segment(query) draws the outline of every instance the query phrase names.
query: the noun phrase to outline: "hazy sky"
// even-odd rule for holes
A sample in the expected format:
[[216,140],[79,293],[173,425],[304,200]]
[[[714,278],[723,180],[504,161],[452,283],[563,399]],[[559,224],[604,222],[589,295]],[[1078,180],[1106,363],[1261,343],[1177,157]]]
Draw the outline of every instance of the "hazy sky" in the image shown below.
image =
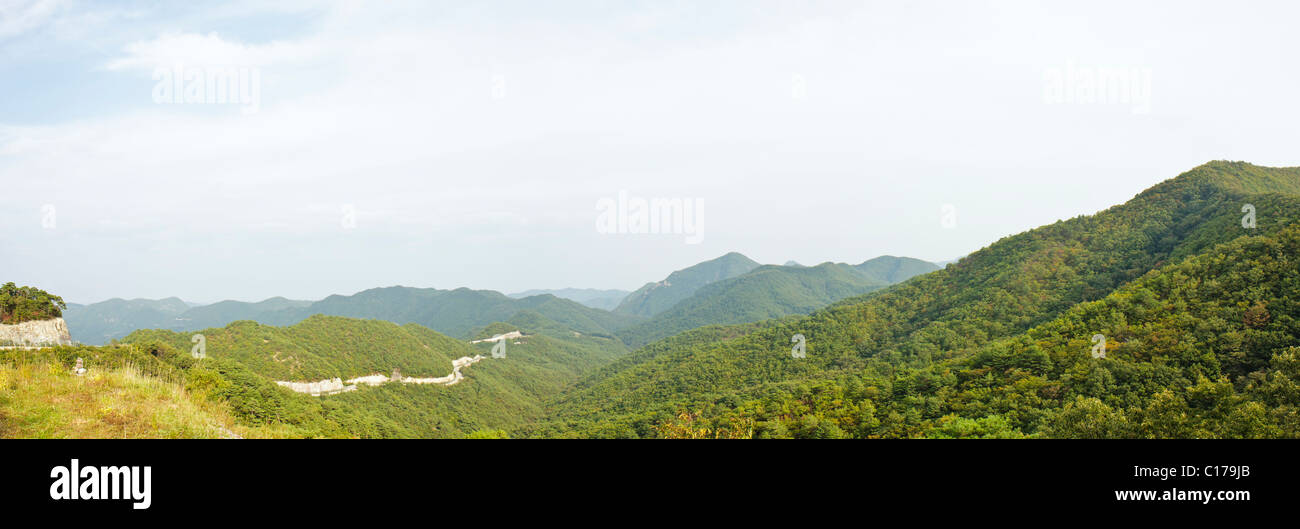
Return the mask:
[[[670,2],[340,2],[130,3],[0,0],[0,280],[35,285],[79,303],[121,297],[255,300],[277,295],[308,299],[390,285],[511,291],[560,287],[633,288],[699,261],[736,250],[764,263],[859,262],[884,253],[945,261],[1017,232],[1121,203],[1147,187],[1209,160],[1230,159],[1276,166],[1300,165],[1300,35],[1295,2],[920,2]],[[686,234],[600,233],[597,204],[620,195],[701,204],[697,245]],[[167,102],[161,69],[200,81],[230,70],[246,82],[243,102]]]

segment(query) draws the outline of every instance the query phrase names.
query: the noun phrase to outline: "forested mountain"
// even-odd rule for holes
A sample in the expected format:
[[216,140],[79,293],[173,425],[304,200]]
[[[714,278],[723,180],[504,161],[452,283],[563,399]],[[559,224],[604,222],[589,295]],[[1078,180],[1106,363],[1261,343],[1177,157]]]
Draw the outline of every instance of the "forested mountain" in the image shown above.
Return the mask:
[[158,300],[139,299],[125,300],[116,298],[87,305],[69,304],[64,316],[73,341],[90,344],[103,344],[126,335],[137,329],[158,328],[173,328],[177,323],[176,318],[191,308],[179,298],[172,297]]
[[710,283],[738,276],[761,266],[756,262],[739,253],[732,252],[672,273],[663,281],[648,283],[627,296],[613,312],[644,317],[653,316],[668,309],[680,301],[689,297],[699,288]]
[[546,294],[578,302],[589,307],[605,310],[614,310],[630,292],[622,290],[612,289],[603,290],[599,289],[566,288],[551,290],[540,289],[529,290],[518,293],[509,294],[509,297],[517,299]]
[[[654,436],[684,428],[707,428],[716,433],[740,430],[771,436],[861,436],[1054,435],[1069,431],[1051,418],[1058,406],[1075,414],[1138,413],[1160,400],[1171,407],[1203,405],[1202,392],[1232,396],[1279,376],[1259,368],[1270,361],[1285,368],[1293,310],[1286,293],[1296,276],[1267,270],[1295,269],[1294,232],[1280,232],[1300,219],[1300,168],[1270,169],[1243,163],[1211,162],[1149,189],[1123,205],[1007,237],[946,268],[873,295],[846,300],[808,316],[730,330],[703,329],[654,344],[588,378],[556,404],[556,421],[537,432],[547,435]],[[1123,287],[1144,276],[1156,285],[1165,276],[1209,288],[1196,299],[1215,301],[1221,293],[1223,307],[1205,309],[1216,316],[1205,321],[1186,311],[1192,301],[1180,285],[1170,284],[1143,303],[1144,313],[1110,315],[1105,326],[1038,343],[1030,329],[1066,328],[1055,321],[1072,309],[1085,312],[1105,297],[1110,304],[1127,305],[1147,282]],[[1168,343],[1141,346],[1130,326],[1147,324],[1142,318],[1171,318],[1205,336],[1194,343],[1179,332],[1140,336]],[[1090,364],[1088,339],[1109,329],[1118,339],[1121,353],[1134,355]],[[1248,342],[1207,339],[1210,335],[1251,337],[1246,329],[1264,319],[1276,322],[1268,348],[1245,348]],[[1124,394],[1096,407],[1097,390],[1082,393],[1074,386],[1088,380],[1098,389],[1123,379]],[[1025,402],[990,402],[989,391],[1007,381],[1024,392]],[[1253,435],[1285,427],[1281,417],[1255,430],[1196,430],[1207,435]],[[1232,263],[1236,295],[1226,292],[1213,262]],[[1217,412],[1259,418],[1248,396]],[[1098,365],[1111,369],[1141,368],[1158,377],[1145,379],[1095,369]],[[792,358],[790,340],[798,333],[806,338],[806,358]],[[1170,430],[1148,429],[1113,430],[1114,435],[1164,435]],[[1257,228],[1244,227],[1243,210],[1255,210]],[[717,332],[738,336],[718,341]],[[1185,356],[1176,363],[1167,350]]]
[[837,263],[825,263],[812,267],[764,265],[737,277],[714,282],[700,288],[692,295],[647,321],[622,330],[617,334],[630,346],[635,347],[691,329],[705,325],[747,323],[794,314],[805,314],[841,299],[874,291],[920,274],[938,269],[936,265],[915,259],[882,256],[855,266]]

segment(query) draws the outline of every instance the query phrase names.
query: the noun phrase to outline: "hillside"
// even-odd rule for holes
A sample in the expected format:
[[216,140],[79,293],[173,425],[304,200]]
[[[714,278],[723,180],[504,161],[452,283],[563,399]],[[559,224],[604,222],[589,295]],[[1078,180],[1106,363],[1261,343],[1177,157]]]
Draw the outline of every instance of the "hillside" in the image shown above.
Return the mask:
[[[708,419],[694,419],[692,427],[746,425],[759,437],[867,437],[1260,438],[1300,438],[1300,302],[1300,224],[1273,236],[1248,236],[1214,247],[1211,251],[1153,271],[1100,300],[1076,306],[1050,322],[976,348],[971,355],[932,363],[870,362],[864,369],[825,371],[818,376],[751,387],[725,397],[688,405]],[[1093,357],[1096,334],[1106,337],[1104,357]],[[854,355],[827,350],[831,363],[852,361]],[[591,434],[626,432],[604,423]]]
[[245,320],[232,323],[225,327],[183,333],[160,330],[139,330],[123,338],[124,343],[164,342],[179,350],[190,351],[192,334],[204,334],[207,356],[236,361],[263,376],[276,380],[316,380],[335,377],[347,378],[373,373],[386,373],[397,367],[407,374],[426,373],[444,374],[450,371],[452,359],[475,354],[467,344],[416,325],[401,326],[387,321],[350,319],[330,316],[315,315],[289,327],[276,327]]
[[[185,376],[200,379],[217,399],[228,404],[245,425],[286,424],[299,436],[319,437],[461,437],[480,430],[514,430],[542,418],[544,401],[554,397],[583,375],[626,351],[617,340],[583,335],[554,338],[528,327],[506,326],[526,331],[528,336],[508,345],[506,358],[491,358],[491,343],[474,346],[414,324],[399,325],[384,321],[316,315],[289,327],[276,327],[245,321],[198,332],[205,337],[207,359],[190,360],[191,334],[157,330],[136,331],[123,340],[129,347],[164,351],[157,356],[170,359]],[[464,381],[450,386],[391,383],[324,397],[312,397],[275,386],[275,381],[307,382],[336,377],[345,379],[400,370],[404,376],[439,377],[451,373],[453,359],[477,355],[490,358],[463,369]],[[559,325],[534,316],[519,318],[549,330]],[[111,355],[115,348],[100,348]]]
[[704,325],[746,323],[796,314],[806,314],[841,299],[874,291],[920,274],[938,269],[935,265],[915,259],[885,256],[873,259],[856,266],[834,263],[825,263],[812,267],[764,265],[737,277],[713,282],[698,289],[694,294],[645,322],[620,331],[617,335],[630,346],[635,347]]
[[696,290],[710,283],[742,275],[761,265],[735,251],[722,256],[672,273],[663,281],[648,283],[630,294],[618,305],[614,312],[634,316],[651,317],[670,308],[677,303],[691,296]]
[[[844,395],[806,393],[838,379],[873,382],[860,388],[853,410],[835,405],[841,416],[812,413],[800,435],[910,436],[925,433],[917,425],[942,410],[942,402],[910,397],[911,383],[931,387],[958,374],[942,370],[918,381],[902,378],[904,371],[965,361],[992,342],[1017,336],[1055,319],[1076,305],[1101,299],[1152,270],[1166,267],[1244,236],[1273,236],[1300,219],[1300,169],[1272,169],[1235,162],[1211,162],[1149,189],[1128,202],[1093,215],[1058,222],[1003,239],[942,270],[919,277],[881,293],[845,300],[810,316],[778,322],[746,335],[722,341],[682,339],[655,355],[634,354],[615,371],[604,370],[581,382],[579,389],[556,403],[557,420],[541,432],[575,431],[606,436],[656,436],[656,426],[672,420],[682,408],[760,410],[743,403],[763,392],[799,396],[798,410],[818,400],[844,400]],[[908,409],[897,408],[887,422],[863,396],[898,392],[900,382],[909,389]],[[807,359],[791,359],[789,342],[795,333],[807,337]],[[1242,207],[1249,202],[1258,210],[1258,229],[1241,227]],[[1006,419],[975,411],[969,414],[991,424]],[[847,431],[843,426],[859,420],[872,427]],[[1172,378],[1164,389],[1181,390]]]

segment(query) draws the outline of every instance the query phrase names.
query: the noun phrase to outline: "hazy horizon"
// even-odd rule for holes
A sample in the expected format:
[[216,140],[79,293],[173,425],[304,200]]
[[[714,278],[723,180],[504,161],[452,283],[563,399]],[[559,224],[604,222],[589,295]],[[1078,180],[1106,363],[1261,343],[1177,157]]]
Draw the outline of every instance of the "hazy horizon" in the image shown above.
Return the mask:
[[[76,303],[175,297],[197,303],[278,297],[311,300],[391,285],[519,292],[532,289],[630,289],[734,250],[762,263],[860,262],[884,254],[941,262],[969,254],[1003,237],[1125,202],[1143,190],[1211,160],[1240,160],[1264,166],[1300,166],[1293,142],[1300,105],[1276,105],[1300,94],[1300,73],[1285,67],[1300,38],[1289,26],[1300,8],[1285,2],[1252,5],[1250,11],[1216,3],[1040,5],[1028,2],[971,2],[954,6],[913,2],[727,3],[705,6],[684,2],[532,4],[310,2],[165,5],[38,0],[0,2],[0,195],[0,255],[7,281],[36,286]],[[694,208],[668,233],[635,233],[636,200]],[[223,104],[207,86],[229,86]]]

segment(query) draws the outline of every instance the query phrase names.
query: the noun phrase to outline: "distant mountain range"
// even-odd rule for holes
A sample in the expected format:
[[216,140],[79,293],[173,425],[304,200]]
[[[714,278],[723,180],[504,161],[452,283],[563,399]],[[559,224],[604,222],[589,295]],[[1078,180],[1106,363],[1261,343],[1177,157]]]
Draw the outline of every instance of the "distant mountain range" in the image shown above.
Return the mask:
[[590,307],[605,310],[614,310],[630,292],[625,290],[609,289],[604,290],[598,289],[570,288],[563,289],[536,289],[507,295],[512,298],[524,298],[532,296],[548,294],[557,297],[572,300]]
[[474,331],[493,322],[509,320],[522,312],[531,311],[580,333],[610,335],[617,330],[640,320],[636,317],[616,314],[547,294],[515,299],[494,291],[465,289],[445,290],[396,286],[366,290],[350,296],[334,295],[315,302],[273,298],[255,303],[228,301],[191,308],[178,299],[124,301],[116,299],[89,305],[69,305],[65,319],[75,340],[90,344],[103,344],[126,335],[137,329],[159,329],[187,331],[224,326],[234,321],[250,320],[265,324],[283,326],[294,324],[316,314],[385,320],[400,324],[417,323],[453,337],[466,338]]
[[855,266],[827,263],[816,267],[761,265],[745,256],[734,252],[675,272],[662,281],[649,283],[634,292],[575,288],[524,291],[507,296],[495,291],[462,288],[451,290],[397,286],[371,289],[351,295],[333,295],[318,301],[294,300],[277,297],[258,302],[226,301],[195,307],[177,298],[124,300],[116,299],[88,305],[70,304],[65,315],[74,340],[88,344],[104,344],[140,329],[161,329],[179,332],[221,327],[236,321],[246,320],[287,327],[316,314],[384,320],[400,324],[416,323],[452,337],[464,339],[493,322],[522,322],[584,334],[611,337],[616,335],[635,347],[701,325],[739,323],[808,312],[842,298],[875,290],[938,267],[915,259],[884,256]]
[[64,315],[73,340],[82,343],[99,345],[124,336],[137,329],[158,328],[172,328],[176,323],[177,316],[189,310],[190,306],[178,298],[173,297],[159,300],[138,299],[128,300],[116,298],[92,304],[82,304],[68,303]]

